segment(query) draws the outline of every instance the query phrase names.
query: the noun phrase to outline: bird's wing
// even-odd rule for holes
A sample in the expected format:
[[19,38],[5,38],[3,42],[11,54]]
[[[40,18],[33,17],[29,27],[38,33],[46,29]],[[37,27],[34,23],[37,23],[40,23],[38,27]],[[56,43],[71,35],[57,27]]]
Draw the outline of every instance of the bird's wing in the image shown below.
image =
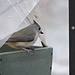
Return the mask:
[[21,30],[12,34],[12,36],[6,41],[9,42],[29,42],[34,40],[36,33],[32,30],[29,28],[25,28]]

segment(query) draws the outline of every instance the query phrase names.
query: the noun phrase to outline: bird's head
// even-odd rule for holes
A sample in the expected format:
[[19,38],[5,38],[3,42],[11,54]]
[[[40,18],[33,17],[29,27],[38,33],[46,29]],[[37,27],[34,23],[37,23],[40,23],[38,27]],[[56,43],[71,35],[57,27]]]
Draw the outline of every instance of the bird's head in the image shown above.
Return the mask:
[[36,26],[35,27],[40,34],[44,34],[39,24],[34,20],[33,19],[34,24],[32,24]]

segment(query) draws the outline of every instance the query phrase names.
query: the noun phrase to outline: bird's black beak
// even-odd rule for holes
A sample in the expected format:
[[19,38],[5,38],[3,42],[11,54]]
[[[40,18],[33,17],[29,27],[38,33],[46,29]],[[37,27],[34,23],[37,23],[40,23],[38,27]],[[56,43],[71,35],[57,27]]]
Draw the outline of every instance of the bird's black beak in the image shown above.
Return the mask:
[[39,33],[44,34],[42,31]]

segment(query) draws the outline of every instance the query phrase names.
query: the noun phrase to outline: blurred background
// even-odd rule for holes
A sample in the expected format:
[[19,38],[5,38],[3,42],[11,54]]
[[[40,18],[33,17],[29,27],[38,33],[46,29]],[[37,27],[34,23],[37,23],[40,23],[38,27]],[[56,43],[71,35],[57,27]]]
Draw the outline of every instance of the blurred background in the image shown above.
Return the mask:
[[45,31],[46,43],[47,43],[49,47],[53,47],[53,56],[52,71],[52,75],[69,75],[69,24],[68,20],[69,22],[68,13],[69,13],[68,10],[69,6],[68,5],[68,0],[45,0],[45,4],[43,6],[46,4],[46,10],[44,7],[45,11],[46,18],[45,21],[46,19]]
[[[69,5],[68,5],[68,0],[40,0],[42,2],[40,3],[40,8],[37,7],[37,8],[40,9],[40,10],[38,10],[36,12],[40,12],[41,9],[42,9],[42,11],[45,13],[37,15],[41,18],[38,20],[38,19],[36,19],[40,23],[40,25],[42,25],[42,23],[41,22],[43,22],[43,26],[45,28],[45,39],[46,39],[46,42],[48,46],[53,48],[52,75],[69,75],[69,22],[68,22],[69,21],[69,18],[68,18],[68,8],[69,8]],[[19,24],[22,24],[19,26],[20,29],[22,25],[24,27],[25,24],[27,25],[27,23],[25,22],[26,20],[24,20],[25,19],[25,16],[27,16],[27,15],[30,11],[29,10],[33,8],[29,8],[27,9],[27,12],[25,10],[28,7],[28,5],[30,5],[31,4],[31,6],[30,7],[34,7],[35,6],[36,1],[38,1],[38,0],[33,0],[33,1],[32,0],[28,0],[28,1],[30,1],[30,3],[28,5],[25,4],[25,5],[21,2],[26,1],[27,2],[27,0],[8,0],[9,2],[6,1],[6,0],[2,0],[0,1],[0,20],[1,22],[0,22],[0,37],[2,37],[0,39],[2,38],[5,37],[5,33],[7,36],[8,32],[9,32],[10,35],[10,31],[12,33],[12,31],[15,31],[15,30],[18,27]],[[20,5],[18,4],[18,6],[20,6],[20,7],[17,7],[14,5],[14,1],[18,3],[22,3],[22,5]],[[35,45],[41,45],[39,43],[41,41],[38,39],[37,42],[35,43]],[[11,5],[15,6],[17,10],[18,9],[18,10],[14,11],[13,7]],[[1,40],[0,42],[2,47],[2,43],[4,43],[5,41],[2,41],[2,43],[1,43]],[[19,16],[19,14],[16,12],[19,11],[20,12],[20,16]],[[44,20],[40,22],[40,20],[42,20],[43,18],[46,18]],[[19,9],[22,8],[23,12]],[[26,15],[23,14],[21,14],[25,12]],[[31,1],[34,2],[31,4]],[[10,27],[10,30],[9,30],[9,27]],[[42,17],[41,15],[43,15]],[[24,20],[24,22],[22,22]],[[7,30],[5,30],[7,28]],[[6,38],[5,40],[7,40]],[[32,13],[29,13],[32,14]],[[45,1],[43,2],[43,1]],[[12,2],[10,3],[10,2]],[[11,4],[11,3],[13,3]],[[8,10],[10,10],[8,11]],[[3,14],[5,14],[3,15]],[[21,16],[21,18],[20,17]],[[14,18],[14,17],[16,17]],[[6,25],[7,24],[7,26]],[[8,37],[9,38],[9,36]],[[41,9],[40,8],[41,8]],[[41,17],[40,16],[41,16]],[[31,17],[32,18],[32,17]],[[7,26],[8,26],[8,27]]]
[[47,0],[46,7],[47,20],[46,31],[46,40],[48,45],[52,47],[53,47],[53,62],[52,75],[69,75],[69,26],[68,22],[69,24],[68,19],[69,21],[68,16],[68,8],[69,8],[68,4],[68,0]]

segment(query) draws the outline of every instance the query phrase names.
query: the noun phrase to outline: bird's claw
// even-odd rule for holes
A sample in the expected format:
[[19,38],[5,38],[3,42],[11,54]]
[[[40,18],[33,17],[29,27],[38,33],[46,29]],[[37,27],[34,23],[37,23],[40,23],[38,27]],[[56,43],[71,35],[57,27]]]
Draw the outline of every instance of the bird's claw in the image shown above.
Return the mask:
[[32,48],[27,47],[29,48],[22,48],[23,50],[28,52],[29,53],[31,52],[29,51],[34,51],[34,49]]
[[29,53],[30,53],[30,50],[25,48],[22,48],[23,50]]

